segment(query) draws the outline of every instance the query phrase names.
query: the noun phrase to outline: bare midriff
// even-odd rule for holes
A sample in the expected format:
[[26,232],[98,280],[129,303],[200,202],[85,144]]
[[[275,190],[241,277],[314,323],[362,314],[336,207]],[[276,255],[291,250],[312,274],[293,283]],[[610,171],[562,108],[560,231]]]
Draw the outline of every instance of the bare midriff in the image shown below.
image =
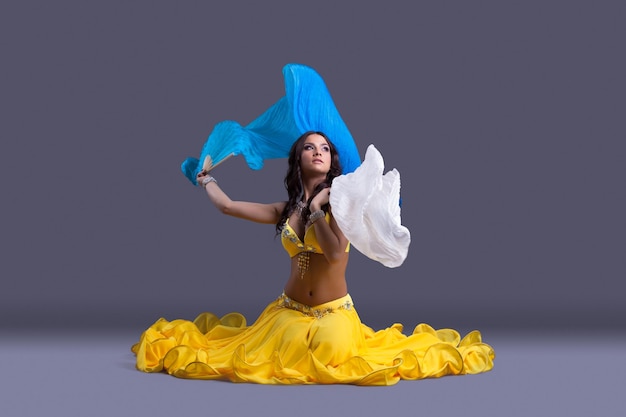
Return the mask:
[[347,294],[347,286],[345,275],[349,253],[345,253],[340,260],[332,264],[328,262],[323,254],[311,253],[308,267],[302,276],[298,263],[298,254],[291,259],[291,269],[290,276],[285,286],[284,291],[287,296],[298,302],[311,306],[319,305],[342,297]]

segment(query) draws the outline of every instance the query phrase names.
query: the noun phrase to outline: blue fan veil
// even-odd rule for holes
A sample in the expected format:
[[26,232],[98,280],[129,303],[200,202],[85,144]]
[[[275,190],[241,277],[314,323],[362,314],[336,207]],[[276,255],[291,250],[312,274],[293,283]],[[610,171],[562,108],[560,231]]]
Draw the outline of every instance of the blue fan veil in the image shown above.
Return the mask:
[[292,145],[300,135],[307,131],[320,131],[327,135],[337,149],[344,174],[353,172],[361,163],[357,147],[347,127],[341,117],[321,76],[313,68],[300,64],[292,63],[284,66],[282,71],[285,85],[285,95],[257,118],[245,126],[230,120],[220,122],[216,124],[202,148],[199,158],[188,157],[181,165],[181,171],[195,186],[197,173],[203,170],[210,170],[231,156],[242,155],[250,169],[261,170],[265,159],[286,158]]

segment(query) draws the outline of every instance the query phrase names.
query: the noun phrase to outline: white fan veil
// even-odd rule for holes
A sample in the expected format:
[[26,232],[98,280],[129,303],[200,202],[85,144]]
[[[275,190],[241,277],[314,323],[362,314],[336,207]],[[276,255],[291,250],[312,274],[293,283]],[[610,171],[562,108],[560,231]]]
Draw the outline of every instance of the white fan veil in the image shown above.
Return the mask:
[[400,266],[404,261],[407,255],[410,242],[410,232],[401,222],[400,191],[400,174],[395,168],[383,175],[384,165],[383,157],[374,145],[370,145],[367,149],[364,161],[354,172],[342,175],[333,180],[330,202],[333,215],[342,231],[357,250],[366,256],[391,268]]

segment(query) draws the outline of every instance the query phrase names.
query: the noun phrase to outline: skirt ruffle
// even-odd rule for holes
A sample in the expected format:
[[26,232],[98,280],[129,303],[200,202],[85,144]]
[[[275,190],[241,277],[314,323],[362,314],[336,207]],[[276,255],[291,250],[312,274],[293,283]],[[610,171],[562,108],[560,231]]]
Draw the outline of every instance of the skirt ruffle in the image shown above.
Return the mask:
[[247,325],[245,317],[238,313],[231,313],[219,318],[211,313],[202,313],[193,321],[179,319],[171,321],[161,318],[143,332],[138,343],[130,348],[137,356],[136,369],[147,372],[166,372],[177,377],[199,379],[215,379],[266,384],[327,384],[392,385],[401,379],[412,380],[450,375],[473,374],[492,370],[495,353],[491,346],[482,342],[480,333],[474,330],[461,339],[459,333],[452,329],[436,330],[426,324],[417,325],[411,335],[405,335],[400,324],[376,331],[362,323],[348,296],[304,311],[286,303],[284,295],[269,304],[252,325]]

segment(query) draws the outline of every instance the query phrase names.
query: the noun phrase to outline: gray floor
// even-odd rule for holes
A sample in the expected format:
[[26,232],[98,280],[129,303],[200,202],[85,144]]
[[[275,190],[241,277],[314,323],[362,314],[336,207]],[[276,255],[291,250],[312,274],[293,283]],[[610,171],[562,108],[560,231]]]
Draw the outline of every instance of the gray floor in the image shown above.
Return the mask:
[[177,416],[204,415],[227,416],[260,415],[329,416],[354,415],[365,416],[384,415],[412,409],[411,415],[436,416],[626,416],[626,337],[608,332],[599,335],[555,335],[524,332],[504,334],[496,330],[484,331],[497,353],[495,369],[487,374],[403,382],[391,387],[317,386],[272,386],[178,379],[162,374],[145,374],[134,370],[134,358],[128,349],[138,335],[125,330],[97,335],[75,331],[58,334],[4,334],[0,340],[0,394],[2,415],[11,417],[52,415],[75,416]]

